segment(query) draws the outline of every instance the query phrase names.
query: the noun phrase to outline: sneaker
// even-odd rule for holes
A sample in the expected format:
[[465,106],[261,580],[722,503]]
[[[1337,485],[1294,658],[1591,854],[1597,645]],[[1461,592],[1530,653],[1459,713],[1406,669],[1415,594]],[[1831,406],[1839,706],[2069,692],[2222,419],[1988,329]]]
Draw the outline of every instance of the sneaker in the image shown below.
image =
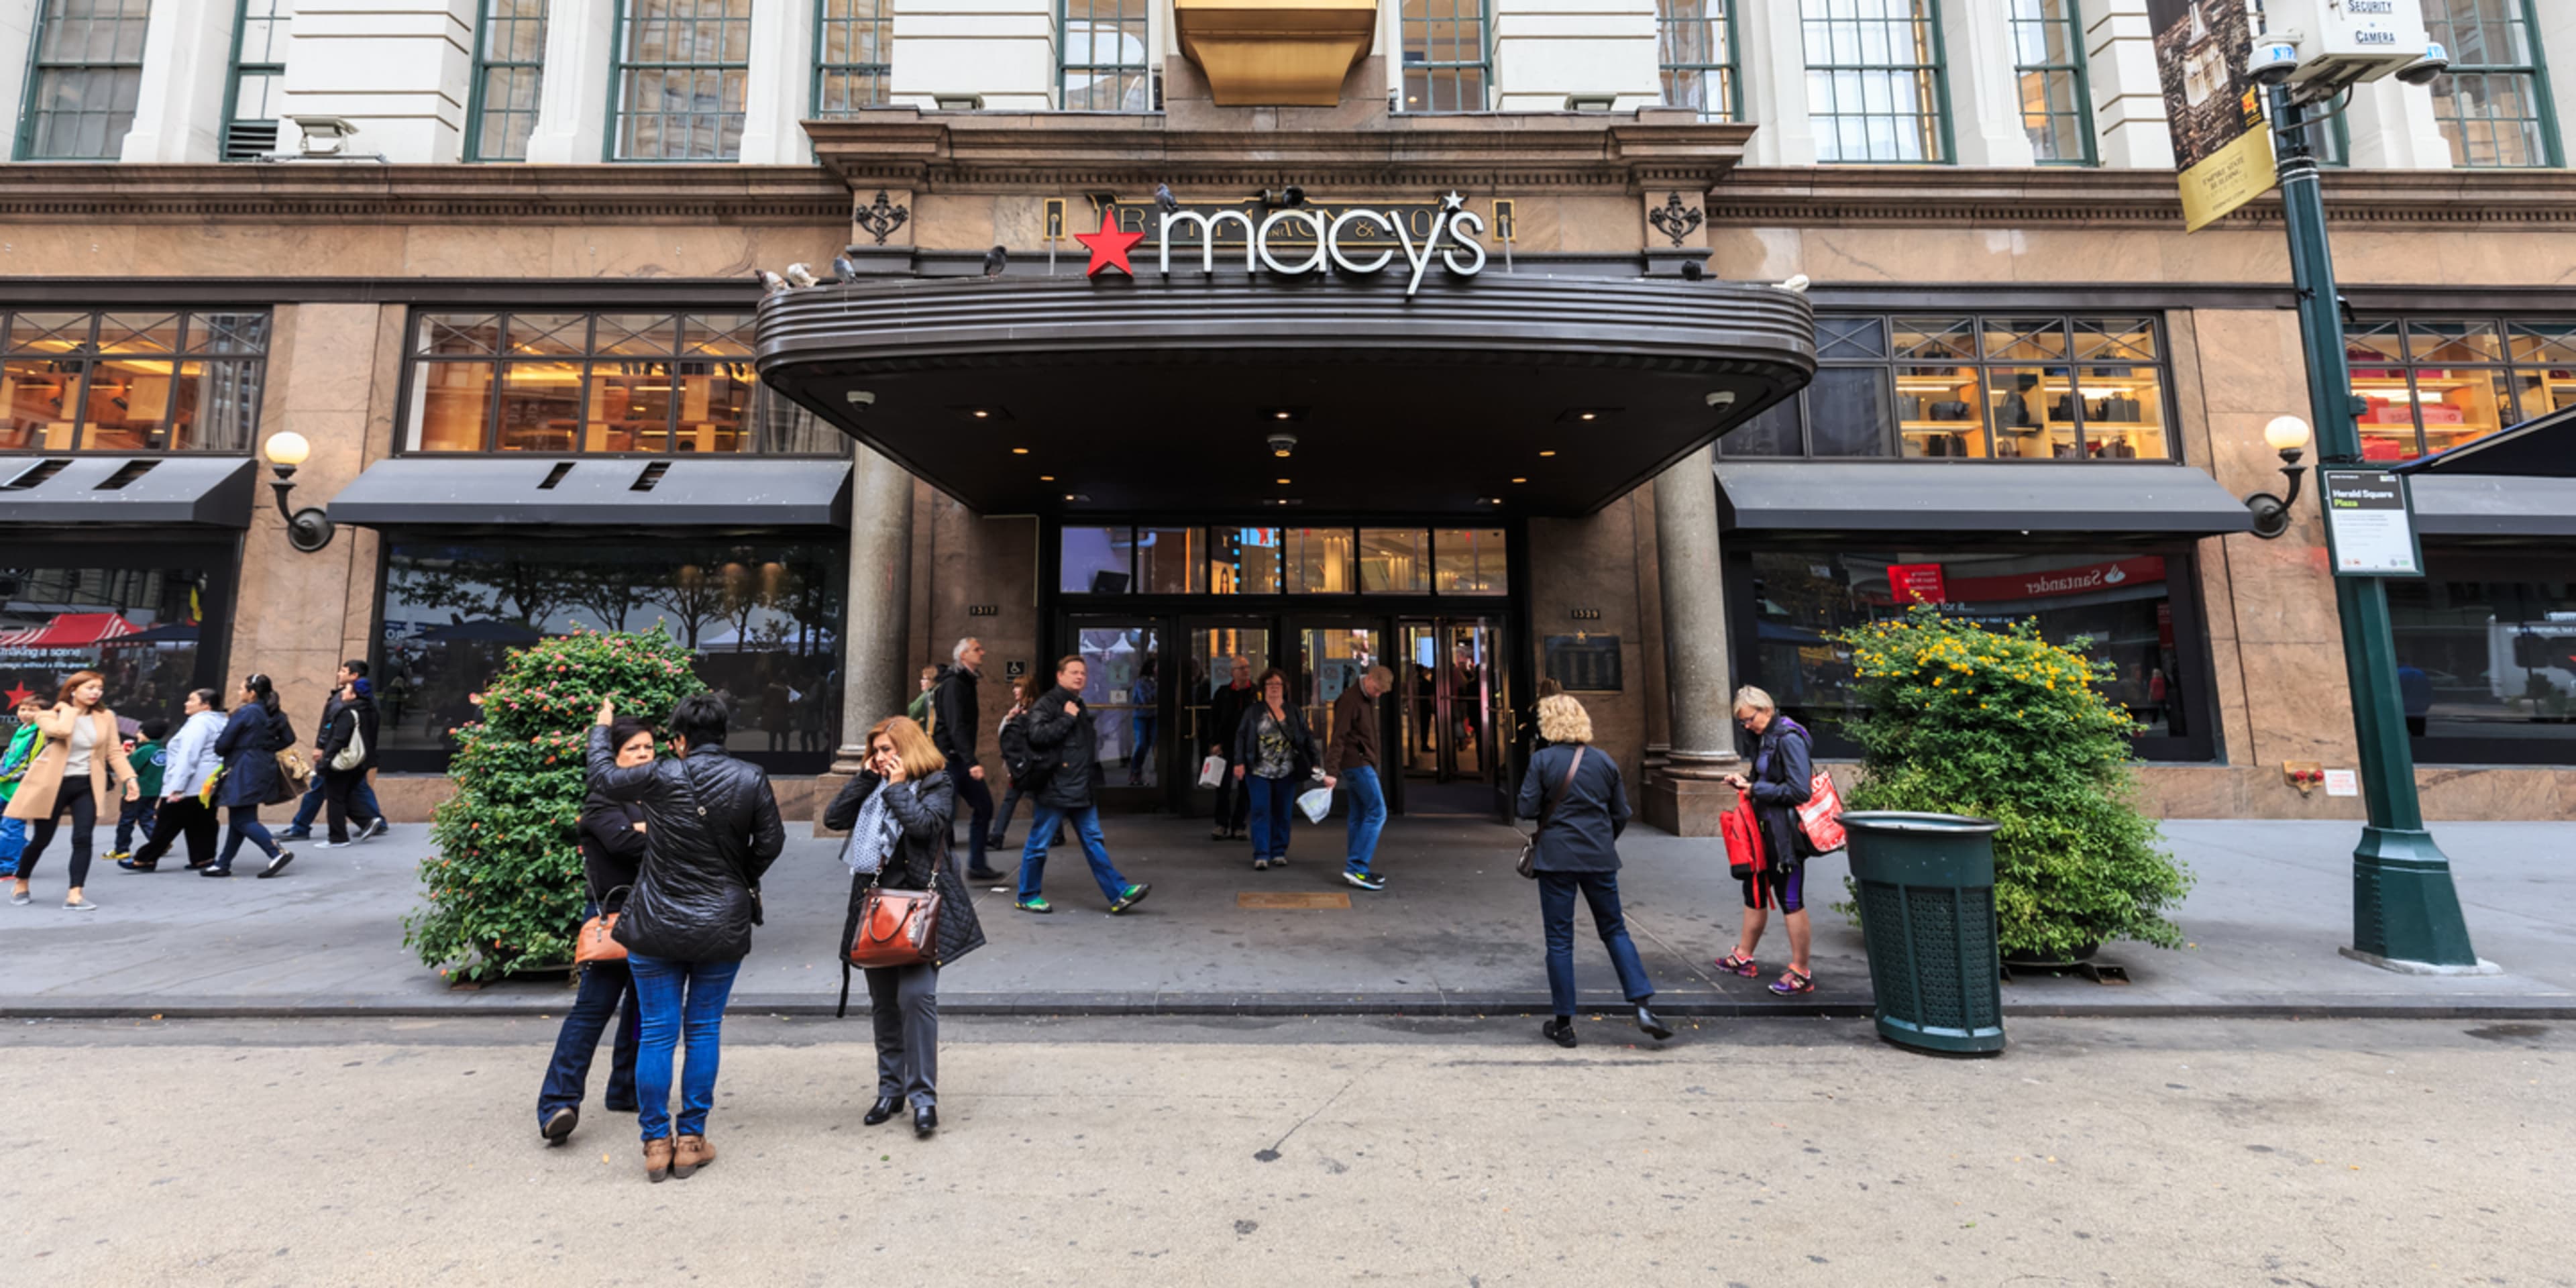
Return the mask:
[[1374,891],[1384,890],[1386,883],[1385,878],[1372,873],[1345,871],[1343,878],[1347,884],[1363,890]]
[[1286,855],[1282,854],[1273,858],[1271,862],[1273,866],[1285,868],[1289,861]]
[[1014,906],[1021,911],[1039,914],[1047,914],[1053,911],[1051,904],[1042,897],[1018,900]]
[[78,902],[66,902],[63,906],[66,911],[83,913],[96,911],[99,906],[93,901],[85,900]]
[[14,906],[26,906],[31,905],[33,901],[30,893],[22,892],[13,892],[10,898],[10,903]]
[[121,857],[116,860],[116,864],[120,869],[130,872],[150,873],[157,869],[157,861],[139,861],[129,857]]
[[228,866],[210,866],[200,870],[199,875],[204,878],[229,878],[234,875]]
[[1256,871],[1266,871],[1269,866],[1269,862],[1267,859],[1257,858],[1252,863],[1252,869]]
[[541,1127],[541,1136],[551,1145],[560,1145],[570,1136],[578,1124],[579,1116],[577,1108],[566,1106],[557,1109],[547,1117]]
[[380,816],[371,822],[366,828],[356,835],[353,839],[360,842],[377,838],[387,834],[390,829],[389,821]]
[[276,876],[295,858],[294,851],[282,849],[260,872],[256,874],[258,878],[264,879]]
[[313,833],[308,829],[288,829],[275,833],[275,839],[282,841],[305,841],[311,839]]
[[315,843],[315,848],[325,850],[351,847],[355,842],[351,840],[326,840]]
[[109,853],[105,856],[108,860],[118,862],[121,866],[124,861],[131,858],[131,851],[117,850]]
[[1150,884],[1139,883],[1127,886],[1119,899],[1110,905],[1109,912],[1113,915],[1124,913],[1150,893]]
[[979,882],[990,882],[1002,880],[1004,876],[1002,872],[989,868],[969,868],[967,875],[969,880]]

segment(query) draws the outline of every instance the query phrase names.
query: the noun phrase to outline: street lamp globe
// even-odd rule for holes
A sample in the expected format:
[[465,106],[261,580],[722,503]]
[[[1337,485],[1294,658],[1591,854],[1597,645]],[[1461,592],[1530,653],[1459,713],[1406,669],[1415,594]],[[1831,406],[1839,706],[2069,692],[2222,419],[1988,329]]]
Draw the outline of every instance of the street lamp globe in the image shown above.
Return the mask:
[[2277,452],[2288,452],[2303,449],[2308,445],[2311,435],[2310,426],[2300,418],[2289,414],[2272,418],[2264,427],[2263,434],[2266,443]]
[[291,468],[299,466],[309,459],[310,443],[302,434],[291,431],[282,431],[271,436],[265,444],[265,455],[272,464]]

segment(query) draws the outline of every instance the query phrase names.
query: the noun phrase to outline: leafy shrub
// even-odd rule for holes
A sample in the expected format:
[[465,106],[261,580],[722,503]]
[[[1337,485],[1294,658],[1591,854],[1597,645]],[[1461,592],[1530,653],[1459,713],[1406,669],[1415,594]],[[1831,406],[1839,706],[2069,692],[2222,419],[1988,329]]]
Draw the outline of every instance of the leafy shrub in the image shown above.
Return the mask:
[[657,630],[649,634],[576,633],[513,652],[481,701],[482,721],[453,730],[458,747],[449,767],[457,794],[436,808],[430,833],[440,852],[421,864],[426,904],[406,921],[406,941],[430,965],[460,981],[481,981],[569,962],[585,898],[576,824],[585,795],[584,747],[600,701],[613,700],[619,711],[658,723],[681,697],[703,688],[690,669],[690,653]]
[[1850,808],[1949,812],[1994,819],[2000,945],[2007,953],[2060,961],[2088,945],[2128,938],[2178,948],[2181,931],[2164,914],[2186,894],[2192,879],[2162,848],[2159,827],[2135,808],[2129,771],[2136,722],[2092,684],[2110,677],[2110,665],[2082,657],[2088,639],[2052,646],[2026,621],[1999,632],[1918,605],[1904,616],[1843,632],[1837,638],[1853,650],[1859,697],[1869,713],[1847,727],[1864,749],[1863,778],[1846,797]]

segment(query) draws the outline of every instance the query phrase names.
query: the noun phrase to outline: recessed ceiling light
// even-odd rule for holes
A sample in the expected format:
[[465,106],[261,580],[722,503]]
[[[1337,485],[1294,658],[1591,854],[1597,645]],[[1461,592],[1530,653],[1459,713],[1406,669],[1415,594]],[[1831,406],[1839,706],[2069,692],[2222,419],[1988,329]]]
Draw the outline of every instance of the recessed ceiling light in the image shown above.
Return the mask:
[[1280,485],[1289,485],[1293,480],[1283,477],[1275,479],[1275,482]]
[[1579,414],[1578,418],[1583,421],[1589,422],[1597,419],[1598,413],[1590,411],[1586,411]]
[[1050,482],[1055,481],[1056,476],[1050,475],[1042,475],[1038,477],[1040,481],[1046,481]]
[[1524,484],[1528,481],[1526,477],[1514,477],[1510,481],[1515,484]]
[[978,408],[972,410],[971,415],[977,419],[988,419],[991,413],[988,409]]
[[1281,420],[1288,420],[1292,418],[1293,413],[1287,409],[1278,410],[1273,413],[1274,419]]
[[1012,448],[1012,453],[1016,455],[1025,455],[1029,454],[1029,449],[1025,448]]
[[1282,449],[1274,449],[1274,457],[1279,458],[1288,458],[1291,454],[1290,450]]
[[1558,453],[1553,449],[1543,449],[1537,454],[1543,458],[1551,458]]

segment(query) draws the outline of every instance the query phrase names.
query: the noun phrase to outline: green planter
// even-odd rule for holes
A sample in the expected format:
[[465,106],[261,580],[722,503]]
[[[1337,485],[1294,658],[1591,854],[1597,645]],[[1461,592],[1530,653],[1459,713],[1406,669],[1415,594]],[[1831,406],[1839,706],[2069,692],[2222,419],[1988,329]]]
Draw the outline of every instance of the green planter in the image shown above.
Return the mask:
[[1876,1029],[1885,1040],[1912,1048],[1950,1054],[1993,1054],[2004,1048],[1994,894],[1995,868],[1992,839],[1998,823],[1955,815],[1899,811],[1861,811],[1842,814],[1876,1003]]

